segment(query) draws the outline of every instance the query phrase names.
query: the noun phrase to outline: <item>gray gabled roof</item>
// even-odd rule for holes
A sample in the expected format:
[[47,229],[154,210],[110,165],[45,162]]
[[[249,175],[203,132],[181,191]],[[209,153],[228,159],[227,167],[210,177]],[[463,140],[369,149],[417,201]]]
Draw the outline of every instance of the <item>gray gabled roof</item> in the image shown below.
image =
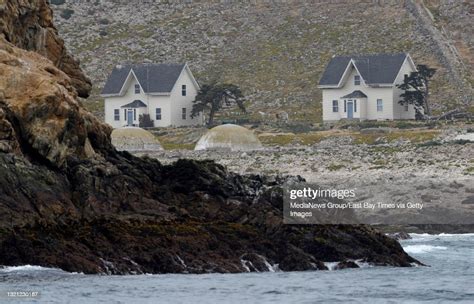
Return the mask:
[[327,66],[320,80],[319,85],[322,86],[337,86],[342,78],[349,63],[352,60],[360,73],[366,84],[370,85],[375,84],[393,84],[404,61],[408,55],[405,53],[399,53],[397,54],[377,54],[371,55],[339,56],[333,57]]
[[351,93],[341,97],[342,98],[367,98],[367,95],[363,93],[363,92],[359,90],[356,90]]
[[120,92],[131,70],[132,70],[145,93],[168,93],[172,90],[182,71],[186,64],[138,64],[136,65],[120,65],[115,67],[109,76],[101,94],[104,95],[118,95]]
[[147,107],[147,105],[140,100],[134,100],[134,101],[125,105],[121,106],[121,108],[136,108]]

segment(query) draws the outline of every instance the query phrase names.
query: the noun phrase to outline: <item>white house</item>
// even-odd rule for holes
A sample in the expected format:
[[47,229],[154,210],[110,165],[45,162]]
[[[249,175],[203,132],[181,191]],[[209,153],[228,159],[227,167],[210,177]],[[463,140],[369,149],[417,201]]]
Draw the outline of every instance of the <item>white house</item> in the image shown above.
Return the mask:
[[400,53],[398,54],[380,54],[364,56],[336,56],[332,58],[323,74],[318,86],[322,90],[323,122],[337,121],[341,119],[376,120],[415,119],[415,110],[413,105],[404,106],[399,104],[400,95],[403,91],[397,88],[396,85],[402,83],[405,77],[417,69],[409,54]]
[[191,113],[194,99],[198,92],[199,86],[192,74],[187,64],[141,64],[137,65],[120,65],[115,67],[108,78],[101,95],[105,100],[105,122],[116,128],[126,126],[138,126],[140,115],[148,113],[155,127],[180,126],[199,125],[203,123],[202,114],[191,119]]

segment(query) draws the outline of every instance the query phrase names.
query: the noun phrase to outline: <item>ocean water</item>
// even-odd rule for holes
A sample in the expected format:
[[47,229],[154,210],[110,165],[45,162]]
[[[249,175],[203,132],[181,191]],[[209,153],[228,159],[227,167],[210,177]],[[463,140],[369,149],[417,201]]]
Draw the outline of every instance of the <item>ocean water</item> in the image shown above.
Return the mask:
[[[288,273],[278,272],[235,274],[173,275],[105,276],[67,273],[60,270],[33,266],[7,267],[0,270],[0,303],[170,303],[344,303],[348,302],[353,303],[474,303],[474,234],[452,235],[448,234],[436,235],[412,235],[413,239],[401,242],[406,251],[430,267],[399,268],[387,267],[370,267],[333,271],[295,272]],[[6,297],[6,291],[40,291],[38,298],[14,299]]]

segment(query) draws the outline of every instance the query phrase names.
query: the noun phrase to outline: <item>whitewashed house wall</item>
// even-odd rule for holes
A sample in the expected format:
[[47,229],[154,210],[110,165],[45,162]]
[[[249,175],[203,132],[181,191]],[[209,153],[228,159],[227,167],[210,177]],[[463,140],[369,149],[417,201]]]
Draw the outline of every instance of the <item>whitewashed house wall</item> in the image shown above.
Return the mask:
[[[351,98],[351,100],[357,100],[357,110],[353,114],[353,119],[366,120],[382,120],[405,119],[415,119],[415,110],[413,105],[409,105],[407,111],[405,106],[399,104],[400,96],[402,90],[398,89],[395,85],[402,83],[406,73],[408,75],[416,69],[408,53],[399,70],[393,83],[387,84],[372,84],[368,85],[352,60],[348,63],[345,71],[339,81],[339,84],[327,85],[320,85],[322,92],[322,107],[323,121],[328,122],[335,121],[348,118],[348,110],[344,111],[344,99],[343,97],[355,91],[360,91],[365,94],[368,98]],[[338,112],[333,112],[333,100],[338,100]],[[382,111],[377,111],[377,100],[382,99]],[[360,85],[355,85],[354,78],[356,75],[360,76]]]
[[[148,113],[153,121],[155,127],[182,126],[200,125],[204,122],[201,114],[191,119],[191,115],[194,99],[198,92],[199,88],[193,77],[189,67],[185,65],[175,83],[171,91],[167,93],[153,93],[147,94],[132,69],[129,73],[120,92],[119,96],[115,96],[104,95],[105,110],[105,122],[109,124],[114,128],[124,127],[128,124],[127,118],[122,107],[136,100],[141,101],[148,106],[134,109],[136,114],[133,124],[138,126],[139,122],[139,115]],[[161,119],[157,119],[156,111],[157,107],[161,109]],[[186,96],[182,96],[182,86],[186,84]],[[119,120],[115,120],[115,110],[119,109]],[[135,93],[135,85],[140,85],[140,93]],[[186,108],[186,120],[182,116],[182,109]]]

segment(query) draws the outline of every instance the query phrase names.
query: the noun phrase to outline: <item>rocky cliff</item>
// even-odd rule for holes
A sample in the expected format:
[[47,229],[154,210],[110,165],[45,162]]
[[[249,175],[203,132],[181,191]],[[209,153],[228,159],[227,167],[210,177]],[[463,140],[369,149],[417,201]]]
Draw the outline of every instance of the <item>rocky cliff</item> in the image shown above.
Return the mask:
[[[281,178],[268,178],[260,176],[239,176],[212,162],[185,160],[165,166],[155,160],[135,157],[127,153],[119,153],[110,145],[110,129],[83,109],[77,97],[89,94],[88,81],[73,58],[67,53],[51,22],[51,12],[46,1],[42,0],[1,2],[0,69],[0,265],[34,264],[90,273],[135,273],[272,271],[275,264],[284,271],[325,269],[324,261],[360,260],[379,265],[409,266],[418,262],[406,254],[399,244],[369,227],[361,226],[289,226],[282,223]],[[47,43],[39,43],[45,34]]]

